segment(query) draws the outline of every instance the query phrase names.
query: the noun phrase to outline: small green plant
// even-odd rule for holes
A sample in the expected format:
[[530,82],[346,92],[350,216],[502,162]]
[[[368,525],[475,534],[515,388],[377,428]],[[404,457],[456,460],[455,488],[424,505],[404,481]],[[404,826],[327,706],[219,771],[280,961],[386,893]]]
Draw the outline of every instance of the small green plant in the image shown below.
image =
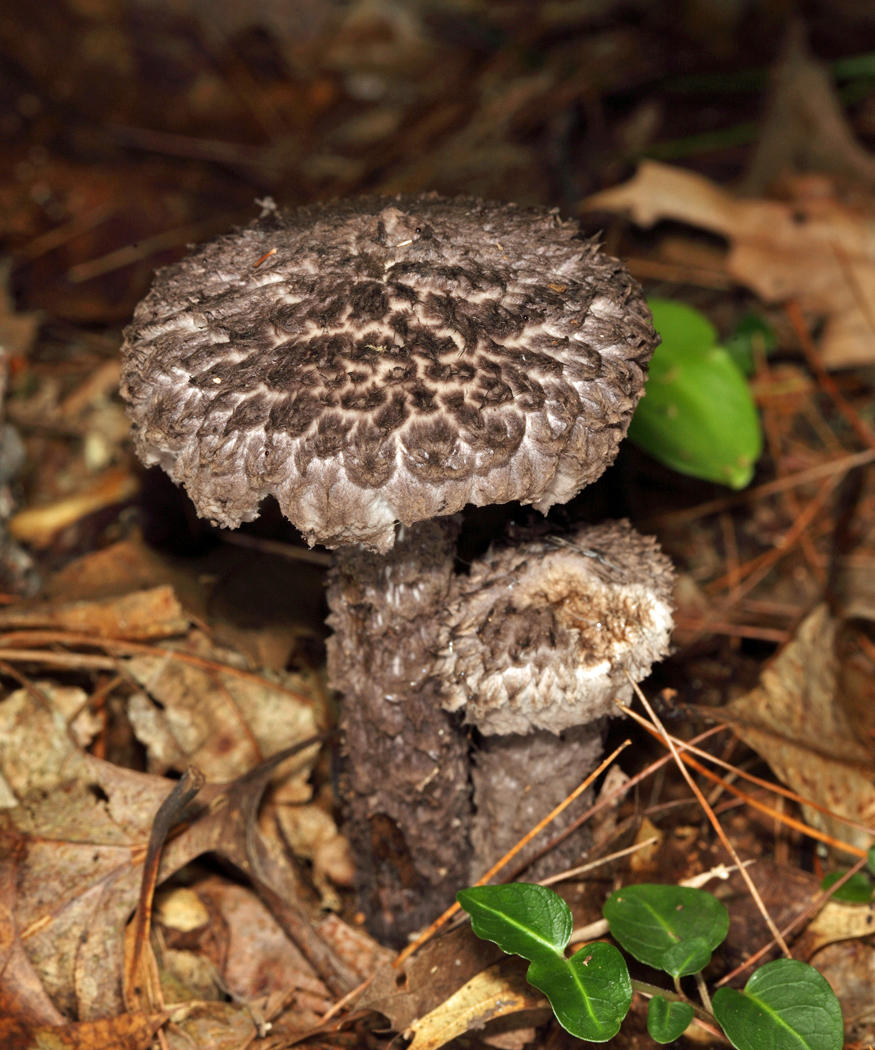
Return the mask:
[[[832,894],[833,900],[851,904],[868,904],[875,900],[875,845],[868,850],[866,862],[866,870],[858,871],[851,875],[849,879]],[[821,881],[821,888],[825,890],[830,888],[846,873],[841,870],[827,874]]]
[[[710,1000],[701,973],[728,932],[729,917],[725,906],[708,892],[687,887],[646,884],[629,886],[612,893],[602,909],[612,936],[626,952],[639,961],[669,974],[674,980],[673,992],[631,980],[623,954],[613,945],[599,941],[585,945],[569,957],[565,953],[572,931],[572,915],[566,903],[553,890],[534,884],[515,883],[498,886],[477,886],[460,891],[456,898],[470,916],[474,933],[529,961],[527,980],[545,994],[560,1024],[571,1034],[589,1042],[604,1042],[616,1035],[629,1009],[634,988],[650,996],[647,1023],[650,1036],[658,1043],[670,1043],[683,1033],[695,1016],[718,1023],[733,1046],[742,1050],[842,1050],[843,1021],[839,1002],[826,980],[815,968],[793,959],[780,959],[758,968],[742,991],[721,987]],[[701,1002],[695,1004],[682,992],[681,977],[695,976]]]
[[731,351],[719,345],[716,330],[702,313],[683,303],[653,298],[648,301],[661,342],[652,358],[646,391],[629,428],[629,438],[652,457],[679,472],[741,489],[749,483],[762,450],[763,439],[758,413],[743,370],[747,361],[753,361],[753,345],[768,346],[762,322],[741,326],[730,344]]

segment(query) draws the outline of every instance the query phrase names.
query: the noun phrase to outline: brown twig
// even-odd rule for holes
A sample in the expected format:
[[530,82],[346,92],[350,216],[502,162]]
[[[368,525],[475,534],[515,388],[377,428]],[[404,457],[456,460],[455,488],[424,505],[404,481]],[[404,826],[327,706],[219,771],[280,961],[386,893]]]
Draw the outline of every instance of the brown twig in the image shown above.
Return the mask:
[[787,490],[829,477],[840,478],[853,469],[875,462],[875,446],[850,455],[826,461],[804,470],[789,474],[738,493],[703,502],[692,507],[653,516],[640,523],[643,529],[669,525],[677,525],[698,520],[731,508],[750,504]]
[[738,867],[750,893],[767,926],[784,954],[791,958],[790,951],[768,911],[758,890],[701,790],[693,779],[675,744],[639,686],[627,672],[627,676],[637,697],[644,707],[652,723],[658,730],[659,735],[670,751],[680,772],[698,801],[724,847]]

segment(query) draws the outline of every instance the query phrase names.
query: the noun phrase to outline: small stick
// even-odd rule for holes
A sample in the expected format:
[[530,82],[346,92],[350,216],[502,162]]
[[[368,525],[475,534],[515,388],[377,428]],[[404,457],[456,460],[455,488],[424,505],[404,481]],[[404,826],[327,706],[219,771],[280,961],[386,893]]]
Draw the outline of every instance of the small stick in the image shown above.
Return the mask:
[[661,722],[641,689],[628,672],[627,676],[635,692],[661,737],[668,747],[680,772],[693,792],[724,847],[738,866],[749,891],[774,939],[786,957],[792,958],[790,950],[768,911],[754,883],[712,809],[690,774],[686,764],[682,759],[672,739]]
[[760,499],[833,475],[841,476],[858,467],[875,462],[875,446],[852,454],[825,461],[804,470],[789,474],[749,489],[742,493],[717,498],[692,507],[656,515],[642,523],[648,527],[672,524],[680,524],[697,520],[736,506],[753,503]]

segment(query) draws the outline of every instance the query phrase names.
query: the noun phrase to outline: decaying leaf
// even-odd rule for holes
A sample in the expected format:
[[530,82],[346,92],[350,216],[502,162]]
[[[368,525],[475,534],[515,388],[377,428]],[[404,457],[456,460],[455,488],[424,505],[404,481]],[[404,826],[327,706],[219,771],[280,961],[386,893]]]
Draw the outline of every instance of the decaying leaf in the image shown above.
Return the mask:
[[644,162],[632,180],[589,197],[584,206],[592,209],[629,212],[636,223],[648,227],[663,219],[685,223],[723,236],[731,243],[726,265],[731,275],[768,302],[795,300],[806,313],[825,321],[820,348],[824,364],[832,369],[872,363],[875,358],[875,209],[875,201],[865,195],[852,203],[839,200],[826,181],[810,177],[791,182],[791,200],[739,199],[699,175],[656,162]]
[[831,900],[823,907],[806,927],[799,940],[794,946],[797,954],[807,960],[826,946],[840,941],[867,937],[875,927],[875,904],[852,904]]
[[43,1026],[32,1024],[20,1019],[0,1019],[0,1044],[6,1050],[93,1050],[149,1050],[155,1033],[166,1019],[165,1015],[150,1016],[141,1014],[121,1014],[111,1018],[103,1018],[88,1022],[67,1024],[62,1026]]
[[[195,763],[210,780],[231,780],[290,743],[317,733],[324,714],[309,694],[302,676],[276,672],[269,674],[235,674],[235,669],[245,670],[243,661],[234,652],[216,647],[196,631],[191,633],[185,651],[199,658],[193,663],[171,651],[132,657],[125,664],[143,691],[134,694],[129,705],[129,717],[139,740],[147,748],[150,770],[161,772]],[[299,778],[303,784],[297,801],[309,800],[310,790],[302,787],[309,771],[304,769]]]
[[62,602],[21,603],[0,611],[0,630],[42,627],[94,634],[100,637],[131,639],[161,638],[184,633],[189,626],[189,618],[181,606],[172,588],[166,584],[109,598]]
[[[540,1009],[546,1014],[547,1008],[544,998],[525,981],[523,969],[518,960],[504,960],[478,974],[431,1012],[416,1020],[405,1035],[413,1037],[408,1050],[436,1050],[460,1035],[481,1029],[489,1022],[499,1018]],[[520,1020],[520,1027],[531,1023],[531,1015]]]
[[[740,737],[767,760],[778,778],[802,796],[828,808],[834,813],[875,829],[875,772],[870,751],[855,733],[843,705],[837,702],[836,693],[838,665],[835,646],[838,625],[825,604],[817,606],[801,624],[794,638],[784,647],[762,673],[758,687],[730,704],[726,710]],[[871,842],[871,835],[806,806],[806,820],[840,840],[865,849]]]
[[[15,720],[14,745],[0,752],[0,768],[9,787],[11,806],[0,813],[0,1011],[39,1025],[59,1026],[67,1016],[87,1021],[124,1011],[122,984],[124,929],[139,897],[143,863],[153,818],[175,783],[164,778],[125,770],[81,751],[68,732],[66,721],[35,688],[20,690],[11,709]],[[287,854],[258,827],[257,805],[283,753],[227,786],[208,785],[196,801],[188,823],[164,845],[158,877],[162,881],[195,858],[209,852],[219,853],[247,872],[285,933],[301,944],[312,979],[328,979],[333,994],[357,981],[308,921],[300,903],[299,879]],[[16,759],[16,749],[36,757],[39,768],[32,771]],[[0,708],[5,714],[10,697]]]

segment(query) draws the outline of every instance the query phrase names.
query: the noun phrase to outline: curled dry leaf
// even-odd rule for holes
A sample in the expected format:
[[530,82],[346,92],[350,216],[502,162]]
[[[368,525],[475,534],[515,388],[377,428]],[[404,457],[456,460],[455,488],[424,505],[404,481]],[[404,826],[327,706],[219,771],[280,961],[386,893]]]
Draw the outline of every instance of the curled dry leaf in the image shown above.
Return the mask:
[[707,230],[729,239],[730,249],[726,263],[729,273],[768,302],[797,301],[804,311],[826,321],[820,346],[824,364],[832,369],[873,363],[875,300],[875,238],[875,200],[861,196],[852,204],[839,200],[825,180],[801,179],[791,184],[790,200],[739,199],[699,175],[656,162],[644,162],[630,181],[587,198],[585,208],[629,212],[636,223],[648,227],[665,218]]
[[732,702],[725,711],[743,740],[766,759],[779,779],[801,795],[830,809],[836,818],[807,807],[804,815],[811,824],[852,845],[867,849],[872,837],[837,818],[841,816],[875,828],[875,775],[870,750],[859,738],[837,698],[838,664],[835,645],[838,625],[825,604],[817,606],[801,624],[795,636],[763,671],[759,685],[746,695]]

